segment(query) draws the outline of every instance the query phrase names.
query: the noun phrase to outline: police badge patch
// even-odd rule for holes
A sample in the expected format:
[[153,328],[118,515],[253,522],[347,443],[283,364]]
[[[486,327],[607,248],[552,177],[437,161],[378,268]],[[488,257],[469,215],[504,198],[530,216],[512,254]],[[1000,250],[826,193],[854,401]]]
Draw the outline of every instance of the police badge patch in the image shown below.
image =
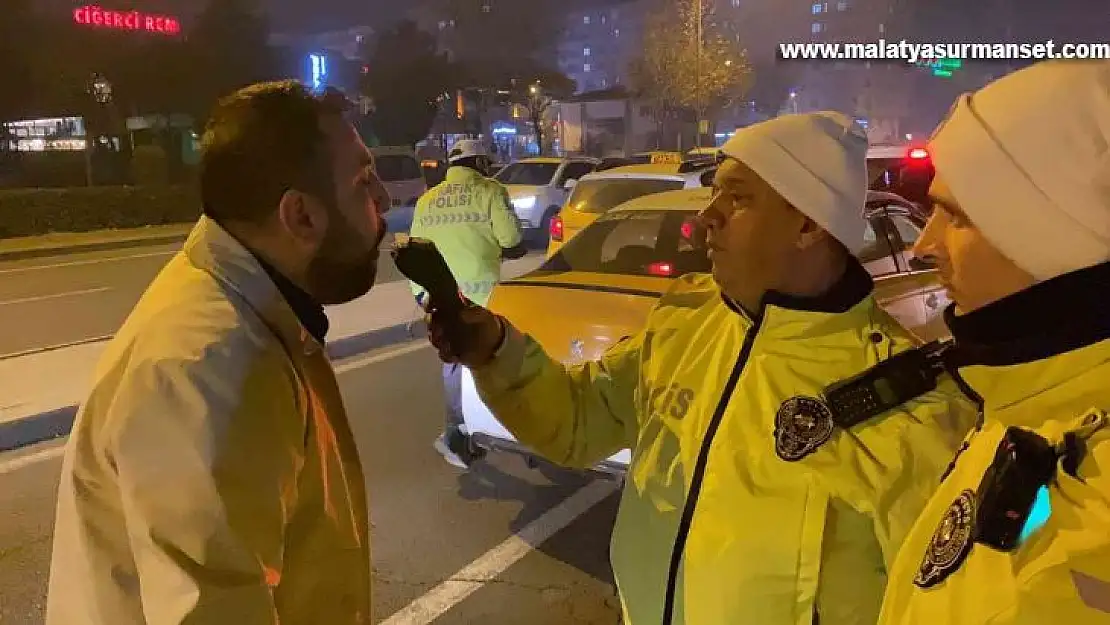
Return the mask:
[[922,588],[930,588],[943,581],[953,572],[959,568],[970,551],[973,543],[972,536],[976,510],[976,494],[970,490],[964,490],[949,507],[936,530],[928,546],[922,563],[914,579],[914,584]]
[[829,440],[834,430],[834,423],[832,411],[821,401],[815,398],[802,396],[795,396],[783,402],[776,415],[774,434],[776,454],[783,460],[791,462],[803,459]]

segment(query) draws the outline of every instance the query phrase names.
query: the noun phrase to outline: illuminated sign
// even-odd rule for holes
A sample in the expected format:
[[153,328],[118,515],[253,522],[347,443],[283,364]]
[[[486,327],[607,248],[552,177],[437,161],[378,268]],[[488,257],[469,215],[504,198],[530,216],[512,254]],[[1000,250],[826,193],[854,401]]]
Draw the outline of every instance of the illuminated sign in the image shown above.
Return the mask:
[[75,9],[73,13],[74,23],[84,26],[113,29],[118,30],[141,31],[167,35],[178,35],[181,31],[180,21],[176,18],[168,16],[143,13],[138,11],[119,11],[107,10],[95,5],[90,5]]
[[311,87],[315,91],[320,91],[325,87],[328,75],[328,68],[327,57],[322,54],[309,54],[309,74]]

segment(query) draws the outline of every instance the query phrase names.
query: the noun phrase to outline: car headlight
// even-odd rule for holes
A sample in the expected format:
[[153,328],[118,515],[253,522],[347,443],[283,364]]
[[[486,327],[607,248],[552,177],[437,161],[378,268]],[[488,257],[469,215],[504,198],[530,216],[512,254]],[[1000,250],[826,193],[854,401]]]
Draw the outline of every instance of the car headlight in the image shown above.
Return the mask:
[[519,197],[512,200],[513,209],[527,210],[533,208],[536,202],[536,196],[528,196],[526,197]]

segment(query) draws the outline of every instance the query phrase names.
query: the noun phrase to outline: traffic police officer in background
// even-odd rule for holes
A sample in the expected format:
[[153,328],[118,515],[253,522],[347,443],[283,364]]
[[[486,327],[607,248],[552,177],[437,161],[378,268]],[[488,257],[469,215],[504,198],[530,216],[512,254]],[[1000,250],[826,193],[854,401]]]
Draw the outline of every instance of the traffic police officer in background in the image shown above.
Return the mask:
[[884,625],[985,624],[997,625],[1110,623],[1110,377],[1110,61],[1046,61],[1007,76],[958,101],[930,142],[936,173],[929,192],[936,210],[916,246],[916,253],[934,257],[954,303],[945,316],[956,342],[949,359],[965,384],[984,404],[983,418],[907,538],[891,576],[880,622]]
[[643,331],[613,346],[599,360],[567,368],[505,320],[478,306],[464,310],[464,323],[472,325],[466,346],[451,344],[446,322],[431,314],[430,337],[444,360],[470,366],[483,401],[520,441],[551,460],[573,467],[589,467],[628,447],[633,451],[610,553],[627,625],[803,625],[875,625],[889,563],[975,419],[975,408],[944,375],[936,388],[897,398],[869,415],[832,401],[826,387],[911,351],[918,342],[875,302],[872,278],[853,256],[865,243],[866,135],[852,120],[837,112],[784,116],[742,129],[721,149],[725,156],[701,214],[712,261],[712,275],[681,276],[654,307]]
[[[448,154],[449,167],[444,181],[431,189],[419,199],[414,211],[410,236],[431,240],[443,255],[465,297],[484,307],[500,277],[502,258],[520,258],[527,251],[521,246],[523,234],[504,187],[487,176],[491,162],[481,141],[468,139],[456,142]],[[458,364],[446,363],[443,368],[446,405],[445,430],[433,445],[449,463],[465,469],[475,458],[476,451],[470,443],[464,430],[461,406],[461,370]],[[423,288],[412,282],[413,292],[419,303],[423,303]]]

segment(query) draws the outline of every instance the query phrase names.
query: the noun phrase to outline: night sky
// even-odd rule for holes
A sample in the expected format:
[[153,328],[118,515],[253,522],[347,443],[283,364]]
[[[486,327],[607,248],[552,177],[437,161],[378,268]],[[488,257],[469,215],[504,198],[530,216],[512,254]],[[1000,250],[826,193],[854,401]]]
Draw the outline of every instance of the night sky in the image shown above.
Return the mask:
[[341,29],[359,25],[381,26],[399,18],[403,11],[418,0],[264,0],[268,5],[274,30],[284,32],[317,32]]

